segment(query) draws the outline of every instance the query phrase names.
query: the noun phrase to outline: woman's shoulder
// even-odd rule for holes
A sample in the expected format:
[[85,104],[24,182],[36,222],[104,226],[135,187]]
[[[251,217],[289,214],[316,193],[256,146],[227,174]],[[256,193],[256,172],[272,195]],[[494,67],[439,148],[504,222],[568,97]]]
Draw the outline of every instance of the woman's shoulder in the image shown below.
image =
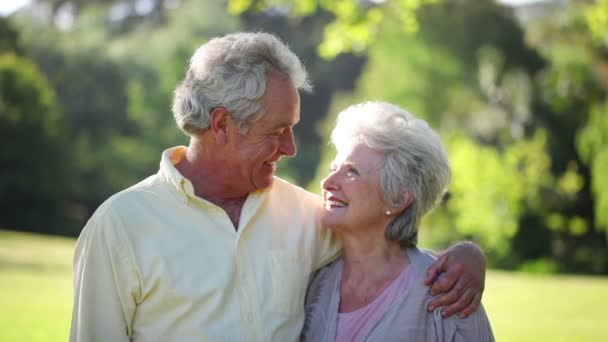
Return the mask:
[[339,300],[339,294],[337,287],[342,267],[342,257],[321,268],[312,275],[306,295],[305,304],[305,319],[302,331],[301,341],[323,341],[327,335],[327,330],[335,331],[335,325],[337,318],[337,311]]
[[305,301],[306,311],[310,311],[311,310],[316,311],[320,309],[318,306],[327,306],[335,295],[337,282],[338,283],[342,268],[342,259],[341,257],[336,260],[323,267],[311,275],[306,295]]
[[312,274],[310,279],[309,290],[314,287],[316,288],[321,287],[327,286],[340,275],[342,268],[342,264],[343,262],[342,257],[340,257],[326,265],[318,270]]
[[442,334],[450,340],[461,341],[478,341],[482,342],[491,341],[495,341],[490,323],[484,308],[481,304],[475,312],[474,312],[466,318],[459,318],[456,314],[449,317],[442,317],[439,308],[433,313],[435,317],[435,327],[442,330]]
[[407,255],[417,274],[424,274],[429,267],[433,264],[437,258],[429,251],[424,249],[420,249],[416,247],[411,247],[407,249]]

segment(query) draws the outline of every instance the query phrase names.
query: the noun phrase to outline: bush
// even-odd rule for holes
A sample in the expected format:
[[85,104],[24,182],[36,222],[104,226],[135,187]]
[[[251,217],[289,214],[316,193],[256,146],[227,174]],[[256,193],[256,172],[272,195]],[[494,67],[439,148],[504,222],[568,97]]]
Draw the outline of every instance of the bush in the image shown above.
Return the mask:
[[0,54],[0,226],[39,231],[55,231],[65,222],[64,209],[65,195],[69,190],[70,167],[68,161],[68,146],[62,141],[60,119],[53,92],[36,66],[29,60],[11,53]]

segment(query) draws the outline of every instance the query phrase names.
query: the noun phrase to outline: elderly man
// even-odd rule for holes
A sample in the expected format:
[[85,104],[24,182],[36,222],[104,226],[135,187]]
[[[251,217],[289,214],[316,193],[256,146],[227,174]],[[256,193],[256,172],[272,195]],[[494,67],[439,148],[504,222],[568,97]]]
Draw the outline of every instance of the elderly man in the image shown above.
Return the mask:
[[[292,341],[298,339],[304,318],[303,302],[309,275],[337,255],[340,248],[327,230],[322,230],[319,223],[319,197],[274,176],[277,162],[284,156],[290,157],[296,154],[292,128],[300,121],[300,101],[298,90],[310,90],[306,71],[297,57],[273,35],[260,33],[239,33],[213,39],[198,49],[192,57],[186,77],[176,90],[172,109],[178,126],[190,137],[189,147],[172,147],[163,153],[158,173],[109,199],[98,208],[83,230],[77,244],[74,259],[74,307],[70,341]],[[441,272],[448,271],[434,287],[440,291],[452,289],[431,305],[453,304],[446,311],[464,310],[467,314],[478,305],[483,286],[484,258],[475,246],[463,244],[446,252],[429,275],[429,283]],[[481,264],[464,273],[469,259]]]

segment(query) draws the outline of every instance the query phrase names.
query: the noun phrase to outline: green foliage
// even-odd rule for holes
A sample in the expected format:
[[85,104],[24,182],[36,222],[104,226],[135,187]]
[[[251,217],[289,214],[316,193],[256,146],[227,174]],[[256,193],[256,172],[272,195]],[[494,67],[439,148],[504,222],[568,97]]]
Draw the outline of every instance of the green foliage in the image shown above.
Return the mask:
[[450,189],[451,197],[448,203],[448,209],[454,219],[453,225],[464,236],[474,236],[487,248],[500,257],[505,257],[510,250],[509,243],[519,228],[519,219],[526,203],[533,201],[543,183],[549,182],[545,175],[549,172],[550,158],[544,150],[546,137],[539,132],[533,139],[518,142],[510,146],[502,153],[489,146],[481,146],[463,137],[453,137],[448,142],[451,164],[453,171],[453,179]]
[[594,39],[598,41],[598,43],[608,46],[608,0],[595,0],[593,4],[586,8],[584,14],[586,18],[587,23]]
[[[51,46],[41,44],[28,46],[29,53],[44,71],[57,95],[57,100],[63,116],[63,125],[64,137],[69,139],[74,163],[73,168],[74,175],[71,181],[72,186],[68,196],[76,207],[80,207],[88,213],[81,216],[79,225],[83,224],[89,213],[95,209],[99,203],[114,193],[137,182],[141,177],[143,167],[149,174],[154,169],[148,164],[130,164],[122,159],[142,160],[137,155],[141,152],[146,151],[145,147],[135,148],[129,147],[129,138],[135,138],[140,127],[128,116],[128,93],[125,67],[93,51],[65,52],[58,51]],[[125,151],[133,151],[133,156],[124,156]]]
[[35,129],[44,132],[49,136],[56,135],[58,116],[54,96],[47,83],[36,66],[30,61],[10,53],[2,54],[0,61],[2,79],[2,117],[7,129],[15,129],[20,126]]
[[70,173],[68,155],[61,136],[60,117],[53,92],[37,67],[29,60],[11,53],[0,54],[0,154],[2,158],[0,162],[0,224],[10,227],[52,231],[57,229],[60,222],[65,219],[63,196],[69,187]]
[[19,35],[17,31],[13,26],[8,18],[0,16],[0,54],[4,53],[11,52],[15,53],[19,55],[22,53],[20,44],[19,39]]
[[425,4],[434,2],[437,0],[393,0],[363,3],[356,0],[333,1],[329,0],[304,0],[300,1],[284,0],[266,0],[262,1],[248,0],[229,0],[228,5],[228,11],[235,16],[249,11],[275,9],[287,10],[292,16],[299,17],[310,15],[316,11],[325,11],[331,13],[334,19],[325,26],[323,42],[318,46],[318,53],[324,58],[331,59],[342,53],[352,52],[357,53],[363,53],[377,36],[379,30],[383,22],[390,18],[396,18],[400,23],[402,32],[413,33],[419,28],[415,13],[416,9]]
[[93,8],[101,9],[104,13],[107,19],[112,19],[120,33],[125,33],[144,25],[156,26],[165,23],[167,12],[178,4],[173,0],[148,0],[144,1],[138,0],[31,0],[30,6],[36,7],[38,19],[50,22],[54,22],[60,27],[62,26],[61,22],[72,16],[79,16],[84,12]]
[[[492,266],[533,268],[548,264],[547,271],[607,272],[606,243],[595,239],[601,221],[603,196],[607,191],[600,171],[605,143],[605,106],[599,104],[586,124],[586,106],[606,96],[598,88],[598,53],[589,48],[573,49],[571,41],[590,42],[590,38],[566,25],[559,35],[549,29],[544,36],[530,30],[530,42],[542,41],[537,52],[525,44],[523,32],[507,9],[484,0],[424,6],[417,11],[420,30],[416,35],[404,35],[399,20],[383,22],[382,29],[368,51],[369,60],[352,95],[344,94],[334,99],[331,112],[321,129],[323,136],[328,136],[338,111],[351,104],[369,99],[386,100],[400,105],[428,121],[441,132],[449,152],[453,174],[448,201],[424,220],[421,235],[423,245],[442,247],[457,239],[472,239],[482,244]],[[308,188],[316,190],[319,182],[327,173],[327,166],[335,152],[328,146],[323,152],[315,181]],[[593,187],[596,220],[592,223],[593,213],[589,212],[589,184]],[[599,166],[588,173],[584,164],[597,159]],[[575,145],[583,152],[580,160]]]
[[113,135],[121,133],[128,133],[134,129],[128,119],[127,108],[128,103],[125,74],[119,65],[105,58],[94,51],[88,51],[77,53],[67,53],[63,54],[50,46],[42,45],[30,48],[30,54],[38,63],[52,83],[60,103],[69,137],[73,139],[77,139],[84,134],[95,144],[101,143]]
[[338,113],[349,105],[371,99],[388,101],[400,105],[433,124],[439,124],[442,110],[446,106],[452,91],[446,87],[438,91],[434,88],[436,84],[448,84],[458,82],[461,76],[461,66],[458,60],[446,55],[444,51],[430,47],[417,35],[410,35],[404,36],[398,24],[390,21],[383,24],[386,30],[382,32],[381,39],[376,40],[368,53],[368,60],[357,83],[353,93],[341,92],[334,96],[331,106],[326,117],[317,127],[320,136],[325,137],[315,178],[306,186],[310,191],[318,192],[320,181],[327,175],[330,163],[334,156],[334,149],[327,140],[332,129]]
[[[608,45],[608,27],[606,17],[608,2],[600,0],[587,3],[582,3],[571,6],[569,10],[546,22],[530,28],[530,40],[543,54],[550,61],[550,65],[542,75],[543,99],[551,110],[550,117],[558,128],[562,141],[567,141],[569,145],[567,149],[571,159],[578,158],[583,166],[584,184],[576,202],[584,203],[591,211],[570,225],[574,231],[589,231],[592,225],[596,232],[604,232],[608,242],[608,218],[606,209],[608,208],[608,184],[602,175],[606,166],[608,142],[606,113],[608,109],[608,72],[605,50]],[[563,168],[571,162],[563,159],[557,163]],[[586,204],[580,194],[585,194],[593,200]],[[560,148],[565,145],[555,142]]]
[[580,130],[578,135],[577,146],[582,159],[591,167],[591,186],[595,200],[595,219],[598,225],[604,228],[608,240],[608,178],[604,177],[605,170],[608,170],[608,100],[602,104],[598,104],[591,109],[589,119],[585,127]]
[[[25,16],[18,18],[26,51],[43,71],[55,93],[59,111],[62,115],[61,128],[63,137],[71,142],[63,149],[72,156],[70,187],[60,193],[71,215],[77,222],[63,227],[60,234],[76,235],[99,204],[113,194],[141,180],[157,171],[161,152],[168,147],[187,143],[187,138],[176,128],[170,109],[173,90],[185,72],[187,61],[195,48],[212,36],[234,29],[237,22],[227,16],[221,3],[207,4],[192,0],[167,14],[165,26],[141,26],[135,30],[119,31],[123,23],[108,20],[108,8],[97,4],[83,7],[75,19],[74,29],[63,32],[51,25]],[[15,228],[25,228],[25,225],[15,224]],[[22,188],[32,187],[23,183]]]

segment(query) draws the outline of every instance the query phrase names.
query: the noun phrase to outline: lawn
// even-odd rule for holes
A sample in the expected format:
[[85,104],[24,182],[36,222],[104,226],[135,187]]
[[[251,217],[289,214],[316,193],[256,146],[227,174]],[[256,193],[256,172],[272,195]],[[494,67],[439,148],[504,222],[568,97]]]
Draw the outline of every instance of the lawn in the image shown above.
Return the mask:
[[71,282],[71,256],[74,243],[73,239],[60,238],[29,234],[17,233],[0,230],[0,341],[68,341],[72,297]]
[[[497,271],[488,271],[484,303],[498,341],[608,341],[608,316],[604,312],[608,307],[608,277],[556,276],[534,275]],[[74,240],[11,232],[0,230],[0,341],[66,341],[68,337],[71,307],[71,257]]]

